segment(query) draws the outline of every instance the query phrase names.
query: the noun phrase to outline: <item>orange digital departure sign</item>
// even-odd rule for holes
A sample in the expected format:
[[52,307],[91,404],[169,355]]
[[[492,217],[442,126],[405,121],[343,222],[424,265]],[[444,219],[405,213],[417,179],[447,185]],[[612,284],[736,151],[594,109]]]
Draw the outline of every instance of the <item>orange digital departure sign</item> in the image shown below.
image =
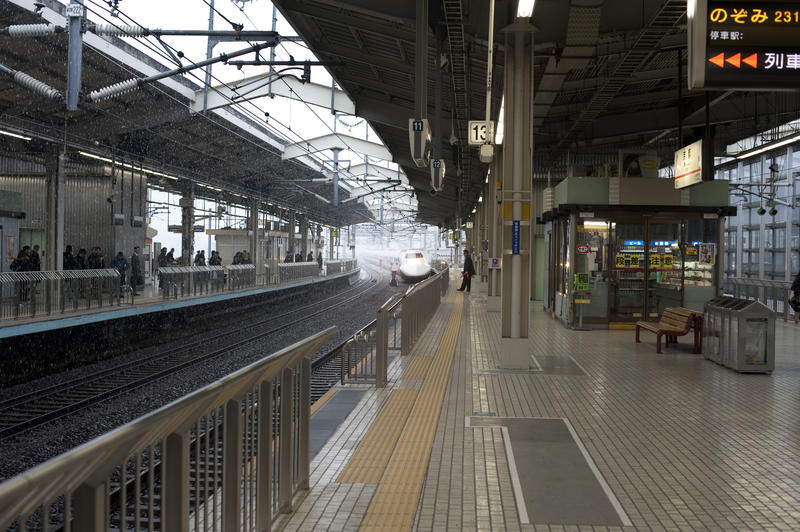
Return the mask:
[[716,89],[762,89],[766,90],[795,89],[800,85],[800,0],[763,2],[756,0],[695,0],[688,2],[689,28],[689,87],[695,89],[705,88]]

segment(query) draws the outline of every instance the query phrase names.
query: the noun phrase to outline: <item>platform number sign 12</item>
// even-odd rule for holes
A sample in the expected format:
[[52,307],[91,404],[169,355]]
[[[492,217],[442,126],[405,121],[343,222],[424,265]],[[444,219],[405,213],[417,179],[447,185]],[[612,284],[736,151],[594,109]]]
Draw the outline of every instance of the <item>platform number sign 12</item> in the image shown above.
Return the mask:
[[469,145],[480,145],[484,144],[491,138],[494,128],[494,124],[491,120],[489,122],[481,120],[482,121],[468,121],[468,141]]

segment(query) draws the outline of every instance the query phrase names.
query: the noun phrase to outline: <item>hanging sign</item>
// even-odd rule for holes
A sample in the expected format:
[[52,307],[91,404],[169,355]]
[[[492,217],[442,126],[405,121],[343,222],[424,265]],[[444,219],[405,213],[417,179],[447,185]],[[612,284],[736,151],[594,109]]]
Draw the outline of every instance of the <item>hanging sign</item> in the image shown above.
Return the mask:
[[761,0],[698,0],[689,2],[687,11],[688,25],[689,85],[692,89],[710,88],[739,89],[795,89],[800,83],[800,41],[796,38],[800,28],[800,0],[776,0],[768,2]]
[[674,173],[675,177],[674,181],[675,189],[681,189],[702,182],[702,139],[695,142],[676,151],[674,157]]
[[638,254],[635,254],[630,256],[630,266],[633,268],[639,268],[640,266],[640,258]]
[[663,261],[663,266],[665,269],[669,269],[673,268],[673,256],[671,255],[664,255],[663,258],[662,263]]
[[661,256],[656,254],[651,254],[650,257],[650,267],[653,268],[660,268],[661,264]]
[[576,252],[579,254],[586,254],[590,253],[591,249],[589,245],[587,244],[578,244],[576,248]]
[[625,257],[623,254],[619,253],[615,255],[615,267],[620,268],[624,268],[625,266]]

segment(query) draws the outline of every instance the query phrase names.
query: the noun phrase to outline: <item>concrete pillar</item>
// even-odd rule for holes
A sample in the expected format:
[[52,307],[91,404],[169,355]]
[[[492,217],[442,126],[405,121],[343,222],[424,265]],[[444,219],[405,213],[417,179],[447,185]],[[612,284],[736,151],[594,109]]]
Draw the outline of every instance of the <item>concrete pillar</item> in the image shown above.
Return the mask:
[[533,27],[525,21],[519,19],[506,29],[505,104],[505,127],[511,134],[503,155],[503,214],[502,239],[503,261],[502,278],[501,363],[504,368],[528,368],[532,365],[528,340],[528,312],[530,295],[531,239],[532,207],[531,188],[533,139],[532,134],[533,112]]
[[48,158],[47,179],[47,230],[44,250],[45,255],[42,259],[41,269],[46,270],[63,270],[62,257],[65,247],[64,227],[65,217],[65,164],[66,156],[63,152]]
[[308,254],[308,215],[301,215],[301,222],[300,222],[302,238],[301,243],[302,244],[301,251],[302,256],[304,262]]
[[259,234],[259,208],[260,202],[257,200],[253,200],[250,209],[250,218],[248,226],[250,233],[250,241],[249,250],[252,262],[255,265],[257,274],[265,273],[260,255]]
[[503,162],[504,152],[502,146],[496,146],[494,159],[491,165],[491,172],[489,177],[487,202],[489,206],[488,221],[489,261],[487,310],[491,312],[500,312],[501,278],[502,270],[498,268],[491,268],[491,262],[492,258],[502,259],[502,244],[501,240],[502,214],[501,204],[497,199],[502,197]]
[[293,258],[297,251],[295,247],[296,220],[296,211],[290,209],[289,213],[288,232],[288,250],[292,255]]
[[182,218],[181,222],[182,228],[181,265],[189,266],[192,265],[194,256],[194,233],[193,229],[194,221],[194,204],[195,190],[194,183],[186,180],[183,184],[183,195],[179,202],[182,213]]

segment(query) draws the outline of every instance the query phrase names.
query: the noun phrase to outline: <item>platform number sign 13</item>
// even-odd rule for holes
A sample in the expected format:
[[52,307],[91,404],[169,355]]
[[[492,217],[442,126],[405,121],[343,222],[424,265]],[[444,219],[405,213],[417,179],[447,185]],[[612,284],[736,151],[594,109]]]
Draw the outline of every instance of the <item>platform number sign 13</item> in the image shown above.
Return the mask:
[[480,145],[485,144],[487,140],[491,140],[493,129],[494,131],[494,123],[491,121],[488,122],[482,120],[478,121],[468,121],[468,145]]

